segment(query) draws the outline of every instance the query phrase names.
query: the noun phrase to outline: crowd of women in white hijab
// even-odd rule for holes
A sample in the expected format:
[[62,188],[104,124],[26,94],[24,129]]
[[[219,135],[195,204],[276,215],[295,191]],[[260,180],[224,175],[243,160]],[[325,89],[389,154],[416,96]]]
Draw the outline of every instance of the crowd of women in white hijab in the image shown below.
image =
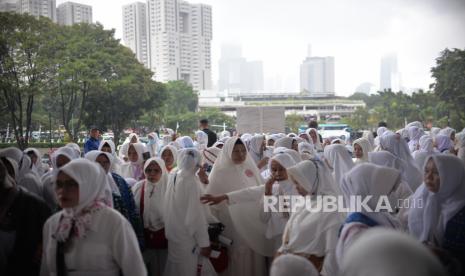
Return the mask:
[[[190,136],[177,136],[168,128],[162,138],[155,132],[150,133],[148,143],[142,143],[133,132],[117,150],[112,140],[100,141],[99,147],[81,157],[80,146],[71,143],[52,152],[50,169],[42,164],[40,151],[31,147],[23,151],[14,148],[0,149],[0,275],[154,275],[177,276],[222,275],[226,276],[303,275],[343,276],[350,275],[465,275],[465,130],[458,132],[450,127],[425,130],[421,122],[413,122],[396,131],[380,126],[375,133],[364,131],[362,136],[352,142],[337,137],[323,140],[316,127],[297,133],[249,134],[233,135],[228,131],[219,132],[217,141],[211,142],[201,129]],[[319,197],[341,198],[346,205],[355,196],[367,198],[366,205],[374,210],[380,199],[386,198],[392,208],[375,211],[349,209],[332,211],[316,210]],[[263,206],[279,207],[282,201],[292,207],[291,197],[309,199],[310,205],[271,211]]]

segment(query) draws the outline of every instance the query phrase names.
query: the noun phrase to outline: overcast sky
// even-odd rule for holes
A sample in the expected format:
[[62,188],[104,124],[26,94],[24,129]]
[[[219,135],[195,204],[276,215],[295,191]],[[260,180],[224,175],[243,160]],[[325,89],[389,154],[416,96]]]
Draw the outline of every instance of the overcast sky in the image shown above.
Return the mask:
[[[276,89],[281,81],[284,90],[295,92],[299,90],[299,67],[307,53],[307,45],[311,43],[313,56],[335,56],[336,95],[350,95],[360,83],[369,82],[379,86],[380,59],[385,53],[397,52],[402,85],[408,88],[427,88],[432,81],[430,77],[430,69],[435,63],[435,59],[444,48],[465,48],[465,0],[203,0],[188,2],[212,5],[213,25],[212,55],[213,59],[213,80],[216,84],[218,76],[217,71],[221,45],[225,43],[242,44],[243,56],[249,60],[262,60],[264,64],[265,89]],[[73,0],[76,2],[93,5],[93,20],[102,23],[106,29],[116,28],[116,38],[122,38],[122,5],[134,2],[130,0]],[[64,0],[57,0],[57,4],[67,2]]]

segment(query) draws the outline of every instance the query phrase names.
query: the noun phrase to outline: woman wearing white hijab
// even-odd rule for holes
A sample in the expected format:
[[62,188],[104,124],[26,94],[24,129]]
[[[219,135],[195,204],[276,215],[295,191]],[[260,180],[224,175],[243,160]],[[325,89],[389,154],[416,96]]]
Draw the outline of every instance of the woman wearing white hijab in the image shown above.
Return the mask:
[[371,131],[365,130],[367,131],[363,131],[362,138],[363,138],[367,139],[370,143],[372,150],[375,146],[373,132]]
[[283,243],[281,247],[278,251],[278,254],[286,254],[303,256],[307,262],[311,262],[321,273],[321,275],[337,275],[337,264],[335,260],[335,250],[338,239],[337,236],[345,217],[343,213],[336,212],[314,211],[307,209],[310,207],[316,211],[317,200],[317,196],[337,196],[331,185],[332,180],[328,174],[323,171],[327,169],[322,162],[306,160],[289,168],[287,171],[290,178],[298,191],[300,195],[309,197],[312,206],[303,206],[292,214],[286,226],[283,237]]
[[136,205],[143,219],[145,242],[145,249],[143,253],[144,260],[147,266],[150,275],[162,275],[165,267],[167,256],[167,242],[164,229],[164,209],[166,191],[168,183],[168,173],[163,160],[157,157],[152,157],[145,162],[144,168],[145,180],[140,181],[132,188]]
[[128,148],[127,153],[128,162],[122,164],[120,169],[121,171],[121,176],[124,178],[132,178],[138,181],[144,179],[143,169],[143,165],[144,161],[143,158],[143,154],[146,150],[145,146],[140,143],[135,143],[133,144],[129,144]]
[[379,146],[380,144],[380,138],[385,132],[389,131],[389,129],[385,127],[378,127],[377,132],[376,130],[377,135],[375,139],[374,140],[374,146],[375,148]]
[[435,142],[437,150],[441,153],[448,154],[450,154],[452,149],[453,149],[453,143],[451,139],[446,135],[442,134],[439,134],[435,136]]
[[298,151],[300,155],[302,160],[307,160],[316,158],[316,153],[313,144],[305,142],[303,142],[298,144]]
[[119,159],[117,154],[116,154],[114,141],[110,140],[103,140],[99,145],[99,146],[98,150],[101,151],[106,152],[112,155],[113,157],[112,161],[112,165],[110,169],[112,173],[120,174],[120,167],[123,162],[123,160]]
[[197,248],[202,256],[209,256],[210,252],[210,242],[208,232],[208,226],[206,206],[202,205],[199,199],[201,195],[201,190],[199,181],[195,174],[200,167],[200,153],[194,149],[184,149],[179,152],[178,162],[178,170],[170,176],[169,183],[167,189],[163,210],[166,210],[164,215],[166,235],[168,242],[168,258],[164,273],[165,276],[196,276],[198,266],[209,262],[209,260],[194,253],[194,249]]
[[194,146],[201,152],[205,149],[207,148],[208,142],[208,135],[204,132],[200,130],[195,132],[195,139]]
[[187,136],[183,136],[176,139],[176,143],[178,144],[179,149],[194,148],[194,142],[191,137]]
[[173,172],[173,171],[176,167],[177,154],[178,150],[177,148],[171,145],[168,145],[163,147],[160,151],[160,158],[164,161],[167,172],[169,173]]
[[[260,223],[259,211],[263,206],[258,201],[228,206],[225,202],[211,207],[213,214],[226,226],[223,235],[233,240],[233,244],[228,249],[228,269],[221,275],[242,275],[247,276],[260,275],[264,275],[265,271],[265,266],[264,257],[254,252],[248,244],[257,242],[258,243],[263,242],[264,251],[271,252],[269,244],[265,244],[266,239],[263,234],[259,235],[255,233],[264,233],[265,229],[263,223]],[[212,195],[220,195],[246,188],[263,185],[263,181],[261,177],[258,169],[254,162],[248,154],[244,143],[237,137],[231,137],[225,144],[220,154],[217,159],[209,176],[209,183],[206,189],[206,193]],[[246,224],[250,227],[256,227],[257,230],[249,233],[243,229]],[[249,215],[253,216],[252,220]]]
[[446,127],[446,128],[441,129],[438,134],[440,135],[444,135],[448,137],[449,137],[450,140],[455,141],[455,136],[456,130],[450,127]]
[[324,157],[327,164],[332,171],[332,174],[334,178],[335,182],[338,187],[336,190],[336,192],[340,191],[340,187],[342,180],[344,174],[349,171],[355,166],[350,155],[346,147],[338,144],[333,144],[335,145],[330,145],[325,147],[324,152]]
[[412,157],[413,157],[418,168],[422,168],[424,164],[427,157],[428,156],[438,153],[434,150],[433,138],[432,137],[428,135],[423,135],[419,140],[419,149],[412,153]]
[[275,142],[274,147],[276,148],[280,147],[284,147],[288,149],[292,149],[297,150],[297,144],[294,138],[292,137],[282,137]]
[[434,138],[441,130],[441,128],[437,127],[431,127],[430,131],[430,135],[434,140]]
[[223,139],[227,137],[231,137],[231,135],[229,131],[225,130],[221,132],[219,136],[219,139]]
[[132,144],[136,143],[140,143],[138,135],[135,133],[131,133],[125,140],[123,144],[121,146],[119,150],[119,154],[118,156],[121,160],[125,160],[126,161],[128,157],[127,158],[128,148],[130,144]]
[[42,162],[41,157],[41,155],[38,149],[34,148],[28,148],[23,151],[23,152],[29,156],[33,165],[31,169],[38,174],[39,178],[47,172],[47,167],[49,166],[45,166]]
[[57,170],[56,191],[62,210],[49,218],[44,226],[44,241],[41,271],[41,275],[65,275],[71,273],[71,275],[105,276],[131,275],[147,275],[134,231],[128,221],[116,211],[106,206],[103,202],[106,179],[106,175],[102,168],[93,162],[85,159],[76,159]]
[[[219,203],[223,200],[228,200],[229,205],[260,201],[264,207],[263,196],[275,196],[278,200],[282,196],[295,196],[299,194],[298,190],[287,176],[286,169],[296,164],[290,155],[284,153],[280,153],[271,158],[269,164],[268,169],[271,175],[264,185],[246,188],[217,196],[206,200],[208,197],[204,196],[205,203],[211,202],[215,204]],[[266,224],[266,228],[263,234],[268,240],[268,242],[273,244],[273,254],[281,245],[281,239],[284,228],[289,218],[290,212],[275,212],[265,211],[260,214],[261,221]],[[254,249],[261,246],[251,243],[250,246]],[[247,224],[243,226],[247,231]],[[275,205],[276,209],[280,206]],[[265,210],[262,206],[261,210]],[[252,229],[248,232],[254,231]]]
[[264,167],[267,163],[268,160],[262,161],[264,158],[265,141],[265,137],[262,135],[254,135],[250,140],[247,148],[250,155],[254,161],[258,166],[259,162],[260,164],[259,168]]
[[465,170],[463,162],[455,156],[449,155],[432,155],[425,164],[424,182],[416,191],[412,198],[412,202],[422,202],[421,207],[417,204],[409,210],[408,218],[408,222],[410,233],[420,241],[425,243],[432,248],[438,248],[444,250],[457,259],[461,264],[465,263],[465,231],[463,221],[465,214]]
[[372,150],[372,148],[370,143],[368,139],[364,138],[358,138],[360,139],[356,139],[353,143],[354,153],[356,160],[355,159],[355,164],[365,163],[368,162],[368,155]]
[[318,130],[314,128],[308,128],[306,131],[306,133],[311,139],[313,146],[314,144],[315,149],[317,152],[321,152],[323,151],[323,147],[321,144],[318,133]]
[[15,161],[18,165],[18,171],[15,177],[16,183],[30,192],[42,198],[43,196],[43,186],[37,173],[31,169],[32,164],[31,160],[28,155],[24,153],[20,150],[14,147],[10,147],[5,149],[0,150],[0,157],[8,157]]
[[[385,208],[388,203],[392,210],[398,199],[394,192],[401,182],[400,173],[395,169],[364,163],[355,167],[344,176],[341,187],[347,204],[352,196],[359,196],[364,200],[367,196],[371,196],[366,205],[371,209],[371,212],[362,206],[361,210],[351,210],[341,230],[336,250],[336,256],[339,264],[341,264],[346,255],[347,250],[358,237],[365,231],[371,227],[379,226],[397,229],[401,228],[401,222]],[[390,202],[381,201],[383,197]],[[377,207],[384,207],[377,211]]]
[[387,151],[391,153],[396,157],[400,159],[404,162],[404,167],[403,171],[405,174],[405,178],[410,187],[412,191],[415,191],[422,181],[422,174],[415,162],[411,154],[407,144],[405,140],[401,138],[398,134],[388,133],[390,134],[385,134],[380,137],[380,143],[381,149]]
[[419,146],[419,141],[421,137],[425,135],[424,130],[415,126],[412,126],[407,129],[408,133],[409,142],[408,143],[409,148],[412,153],[417,150],[418,150]]
[[157,133],[153,132],[152,132],[148,134],[148,142],[146,145],[147,148],[150,153],[150,156],[153,157],[157,156],[158,154],[160,140]]
[[71,161],[71,160],[79,158],[73,149],[69,147],[61,147],[51,154],[51,158],[52,170],[48,172],[41,177],[41,180],[43,188],[43,197],[45,201],[53,211],[57,210],[58,206],[58,202],[56,196],[54,188],[54,179],[59,168],[65,165]]
[[435,255],[421,244],[405,234],[394,230],[379,228],[374,228],[365,232],[348,250],[343,262],[341,269],[341,276],[362,276],[366,275],[389,276],[397,275],[420,276],[446,276],[447,274]]

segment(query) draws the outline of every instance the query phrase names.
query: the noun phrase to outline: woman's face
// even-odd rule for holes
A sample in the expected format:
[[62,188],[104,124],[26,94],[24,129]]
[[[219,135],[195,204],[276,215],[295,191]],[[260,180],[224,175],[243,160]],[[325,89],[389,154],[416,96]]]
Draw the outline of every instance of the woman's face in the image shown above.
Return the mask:
[[425,167],[424,180],[425,185],[428,190],[434,193],[438,193],[440,186],[440,178],[439,173],[433,159],[431,157],[427,162]]
[[106,145],[102,146],[101,151],[106,152],[111,154],[112,153],[111,148],[108,144],[104,144]]
[[130,143],[137,143],[137,137],[135,135],[131,138]]
[[298,144],[296,140],[293,140],[292,142],[291,149],[292,149],[296,151],[298,151]]
[[153,161],[146,167],[145,172],[145,173],[147,180],[153,183],[155,183],[159,181],[162,175],[162,170],[158,164],[158,163]]
[[110,161],[106,155],[105,154],[101,154],[96,158],[96,162],[100,164],[103,169],[104,169],[106,173],[108,173],[111,165]]
[[358,144],[354,144],[354,153],[356,158],[362,158],[363,156],[363,151],[362,147]]
[[56,158],[56,164],[57,168],[59,168],[65,165],[70,162],[70,159],[64,155],[58,155]]
[[59,204],[63,208],[72,208],[78,205],[79,201],[79,186],[77,182],[72,178],[63,172],[59,172],[56,179],[56,183],[55,190]]
[[276,160],[272,160],[270,166],[270,170],[271,174],[275,179],[277,181],[283,181],[288,179],[288,177],[286,169],[278,162]]
[[270,145],[270,147],[274,146],[275,141],[273,139],[269,139],[267,143],[269,147]]
[[35,151],[30,151],[26,154],[30,157],[31,160],[31,164],[35,164],[37,162],[38,156],[33,152]]
[[247,155],[247,151],[244,144],[235,144],[233,149],[231,158],[234,164],[239,164],[243,163],[246,159]]
[[128,149],[128,157],[129,161],[133,162],[137,162],[139,157],[138,156],[137,151],[136,151],[134,146],[132,145],[130,145]]
[[172,168],[172,167],[174,163],[174,157],[171,151],[172,150],[167,149],[163,151],[161,157],[164,161],[167,168]]
[[315,132],[316,131],[310,131],[309,133],[311,138],[312,138],[313,143],[316,144],[317,142],[317,138],[318,138]]

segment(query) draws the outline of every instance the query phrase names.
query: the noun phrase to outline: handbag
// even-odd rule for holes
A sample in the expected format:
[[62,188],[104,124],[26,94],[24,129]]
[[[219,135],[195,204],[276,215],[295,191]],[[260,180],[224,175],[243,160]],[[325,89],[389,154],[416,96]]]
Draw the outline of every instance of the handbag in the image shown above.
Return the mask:
[[208,232],[212,250],[220,251],[218,258],[209,258],[210,261],[216,272],[219,273],[223,272],[228,266],[228,257],[227,248],[219,241],[219,237],[223,231],[225,226],[221,223],[211,223],[208,227]]
[[[151,229],[144,228],[144,240],[146,248],[151,249],[167,249],[168,245],[168,242],[165,235],[165,231],[164,228],[163,228],[156,231],[149,230]],[[144,181],[142,188],[140,200],[140,210],[141,216],[143,219],[144,205],[144,198],[145,186],[146,182]]]

